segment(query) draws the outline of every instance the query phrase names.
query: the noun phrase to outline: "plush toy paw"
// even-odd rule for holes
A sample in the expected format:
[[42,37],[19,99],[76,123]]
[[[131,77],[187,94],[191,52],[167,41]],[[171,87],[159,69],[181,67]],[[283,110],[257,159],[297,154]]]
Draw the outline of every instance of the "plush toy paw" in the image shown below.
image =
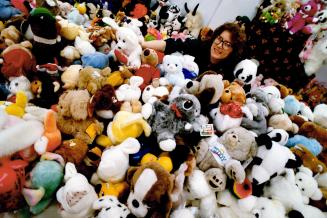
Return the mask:
[[192,130],[192,124],[188,123],[186,123],[185,128],[186,131],[188,131]]
[[147,120],[151,115],[152,113],[152,105],[149,103],[147,103],[142,106],[142,111],[141,111],[143,118]]
[[47,146],[49,141],[47,137],[43,136],[34,144],[34,148],[36,152],[40,155],[44,154],[46,152]]
[[175,140],[169,139],[162,141],[159,143],[159,147],[164,151],[168,151],[169,152],[175,149],[176,145],[176,144]]
[[245,179],[246,173],[245,175],[245,171],[243,167],[239,161],[231,159],[225,164],[225,168],[227,175],[235,181],[239,183],[243,183]]

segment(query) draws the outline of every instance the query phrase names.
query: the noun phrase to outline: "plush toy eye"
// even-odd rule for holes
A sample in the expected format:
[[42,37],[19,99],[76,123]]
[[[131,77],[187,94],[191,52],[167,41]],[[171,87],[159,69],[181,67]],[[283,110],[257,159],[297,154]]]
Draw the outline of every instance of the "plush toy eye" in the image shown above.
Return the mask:
[[183,107],[184,109],[189,110],[193,107],[193,102],[189,100],[188,100],[184,102]]
[[175,64],[176,67],[179,65]]
[[125,40],[121,40],[123,41],[124,44],[125,42]]
[[300,181],[302,181],[301,177],[299,180]]
[[306,11],[310,11],[311,10],[311,6],[309,5],[308,5],[304,7],[305,12]]
[[302,187],[302,191],[305,191],[304,187],[303,189]]

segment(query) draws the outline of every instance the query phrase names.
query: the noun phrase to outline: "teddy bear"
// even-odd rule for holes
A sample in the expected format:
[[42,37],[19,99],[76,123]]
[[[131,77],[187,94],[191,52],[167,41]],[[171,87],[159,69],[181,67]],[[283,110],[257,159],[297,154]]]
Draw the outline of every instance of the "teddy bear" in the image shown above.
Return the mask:
[[[245,173],[244,169],[241,164],[238,160],[234,159],[228,154],[227,150],[223,144],[221,144],[220,139],[215,135],[208,138],[200,140],[197,146],[195,147],[196,151],[196,162],[200,170],[206,171],[212,168],[218,168],[223,169],[230,179],[231,178],[239,183],[243,182],[245,178]],[[222,176],[219,180],[224,181]]]
[[94,182],[99,179],[102,181],[114,183],[121,182],[124,180],[126,172],[129,167],[129,154],[133,154],[138,152],[140,148],[140,144],[137,139],[133,138],[126,138],[123,142],[116,146],[112,146],[106,150],[102,153],[101,160],[96,173],[92,178]]
[[60,155],[51,153],[46,153],[41,156],[41,161],[36,164],[32,170],[30,175],[31,175],[30,181],[25,183],[25,188],[21,191],[26,201],[30,208],[32,214],[36,215],[42,212],[51,202],[53,197],[60,185],[64,177],[63,171],[65,163]]
[[184,187],[184,197],[186,201],[186,202],[195,200],[199,201],[198,205],[199,211],[199,216],[204,218],[215,217],[217,209],[216,197],[213,191],[210,187],[205,177],[205,173],[198,169],[194,169],[192,173],[186,179]]
[[218,102],[223,93],[224,83],[223,85],[222,76],[219,74],[215,74],[214,72],[208,71],[207,71],[197,78],[197,80],[190,81],[186,83],[185,88],[187,93],[192,94],[198,97],[201,104],[201,105],[214,104]]
[[79,89],[86,89],[89,93],[93,95],[96,91],[100,89],[105,85],[107,77],[111,72],[111,68],[107,67],[103,69],[102,70],[91,67],[86,67],[79,71],[79,78],[78,83],[77,85]]
[[121,203],[119,201],[116,197],[112,196],[104,196],[100,198],[93,203],[93,209],[96,210],[100,210],[100,211],[97,216],[97,218],[103,218],[114,217],[127,218],[131,216],[130,211],[128,208],[128,207]]
[[239,161],[244,161],[256,155],[257,147],[257,145],[255,139],[255,135],[246,129],[242,127],[236,127],[228,130],[219,138],[220,143],[223,144],[231,158],[235,159]]
[[298,125],[292,122],[288,115],[285,113],[281,114],[275,114],[269,118],[268,125],[268,126],[272,127],[276,129],[283,129],[286,131],[291,132],[295,134],[298,133],[299,129]]
[[315,106],[313,113],[314,113],[314,123],[315,123],[323,127],[323,128],[327,128],[327,118],[326,114],[327,110],[327,105],[325,104],[317,104],[319,105]]
[[93,45],[98,48],[99,47],[103,46],[105,44],[109,44],[114,40],[116,40],[116,31],[112,28],[108,26],[100,27],[102,26],[89,26],[87,29],[88,32],[90,32],[90,36],[89,37]]
[[168,80],[169,84],[180,87],[184,87],[186,83],[186,82],[182,69],[183,69],[182,58],[178,56],[174,55],[165,55],[163,59],[163,62],[161,68],[164,74],[164,78]]
[[[114,52],[116,51],[115,50],[119,51],[124,58],[122,58],[127,60],[124,61],[126,65],[135,68],[139,68],[141,64],[141,61],[140,56],[142,52],[142,49],[139,43],[139,39],[137,35],[136,35],[134,31],[126,27],[119,27],[117,23],[112,19],[108,17],[103,17],[102,21],[115,29],[116,31],[117,44],[113,47],[113,53],[118,54]],[[116,55],[115,56],[116,58],[120,58]]]
[[320,8],[320,6],[316,1],[312,0],[302,4],[300,10],[286,23],[285,24],[285,28],[289,30],[290,34],[294,34],[299,31],[306,33],[308,32],[308,28],[310,28],[306,25],[312,23],[313,19],[313,18],[316,13]]
[[3,41],[4,39],[5,44],[8,46],[18,43],[19,43],[22,37],[20,32],[15,26],[11,25],[10,26],[2,30],[1,31],[0,37]]
[[57,108],[58,112],[57,120],[57,124],[60,131],[65,134],[72,135],[76,138],[81,140],[87,143],[87,144],[91,144],[94,139],[96,135],[100,135],[103,130],[103,124],[98,121],[94,118],[88,117],[87,106],[90,100],[90,96],[87,90],[71,90],[67,91],[60,96]]
[[160,77],[160,70],[156,67],[158,64],[159,60],[158,55],[155,50],[151,49],[146,49],[142,52],[141,57],[141,62],[142,64],[139,69],[136,70],[135,75],[135,76],[139,76],[143,78],[144,81],[140,87],[142,91],[148,84],[149,86],[154,79],[159,79]]
[[253,184],[258,185],[262,184],[266,182],[270,179],[272,175],[276,174],[280,174],[286,168],[294,168],[300,166],[299,160],[297,160],[294,154],[287,147],[283,146],[276,142],[272,140],[272,138],[267,134],[261,134],[260,136],[256,137],[256,141],[258,146],[258,150],[256,155],[252,161],[253,166],[251,172],[249,176]]
[[114,88],[110,85],[104,85],[101,89],[97,90],[93,96],[92,96],[90,101],[88,105],[88,113],[89,117],[93,117],[94,112],[95,113],[100,117],[107,119],[112,119],[115,113],[119,111],[121,107],[122,103],[122,102],[117,99]]
[[81,164],[88,150],[88,146],[84,141],[77,139],[71,139],[67,140],[64,140],[60,146],[53,152],[60,155],[61,155],[66,163],[69,162],[73,163],[73,164],[77,165]]
[[23,91],[29,100],[33,99],[34,96],[33,95],[30,89],[31,88],[31,84],[29,80],[24,76],[21,76],[17,77],[10,77],[9,80],[10,81],[8,89],[9,89],[10,93],[8,96],[9,99],[12,96],[16,95],[18,91]]
[[61,78],[62,83],[63,81],[63,88],[66,89],[73,89],[77,86],[79,79],[80,71],[84,68],[80,65],[71,65],[66,68],[66,70],[62,73]]
[[133,167],[128,170],[127,176],[127,180],[130,184],[130,193],[127,200],[127,205],[130,210],[132,214],[138,217],[168,217],[172,206],[172,201],[170,195],[173,189],[173,184],[174,184],[172,176],[159,164],[155,162],[150,162],[138,167]]
[[304,64],[304,68],[307,75],[310,76],[319,70],[319,69],[322,65],[326,59],[327,49],[326,50],[327,40],[327,35],[322,38],[318,40],[319,41],[315,44],[314,45],[308,58],[305,62]]
[[71,217],[77,218],[88,217],[93,216],[93,204],[97,199],[97,195],[95,191],[93,186],[89,183],[85,176],[77,172],[74,164],[69,162],[65,165],[65,175],[64,177],[65,185],[60,188],[56,194],[56,198],[60,205],[58,211],[62,217],[66,218]]
[[244,90],[239,84],[235,82],[229,83],[229,82],[225,80],[224,83],[224,87],[223,93],[220,99],[221,102],[224,103],[228,103],[233,102],[241,104],[239,105],[244,105],[246,101],[246,95]]
[[64,38],[70,41],[74,41],[75,40],[78,35],[79,37],[79,31],[83,31],[83,28],[80,26],[74,23],[70,22],[67,20],[57,16],[58,23],[60,26],[60,30],[59,34]]
[[33,54],[30,50],[29,48],[33,46],[32,45],[29,41],[25,41],[19,44],[14,44],[9,46],[4,50],[3,50],[1,54],[1,58],[2,58],[0,62],[2,62],[1,73],[7,78],[11,77],[26,76],[31,72],[36,72],[36,60]]
[[304,145],[299,144],[289,149],[296,155],[296,156],[302,160],[302,162],[303,166],[308,168],[315,174],[320,173],[327,172],[327,168],[325,164],[321,161],[307,149]]
[[66,66],[70,66],[73,62],[75,60],[80,58],[80,54],[78,50],[73,46],[66,46],[62,51],[61,49],[60,53],[61,58],[62,56],[63,62]]
[[286,211],[284,205],[279,201],[274,199],[270,199],[266,197],[257,197],[252,195],[248,197],[240,200],[239,200],[237,204],[238,204],[239,208],[244,209],[242,210],[248,213],[249,213],[249,217],[267,218],[271,217],[278,218],[284,218],[286,214]]
[[202,125],[208,122],[207,118],[200,114],[201,110],[201,105],[197,98],[193,95],[187,94],[182,94],[172,99],[172,101],[167,105],[159,101],[155,101],[152,106],[152,112],[148,120],[149,124],[151,125],[152,129],[156,134],[157,140],[161,149],[165,151],[170,151],[174,150],[176,146],[176,142],[174,137],[177,133],[188,132],[196,131],[196,132],[200,131]]
[[248,93],[251,89],[254,84],[257,75],[257,71],[259,64],[259,63],[257,60],[253,59],[245,59],[241,61],[235,66],[233,73],[236,80],[237,81],[241,83],[245,92]]

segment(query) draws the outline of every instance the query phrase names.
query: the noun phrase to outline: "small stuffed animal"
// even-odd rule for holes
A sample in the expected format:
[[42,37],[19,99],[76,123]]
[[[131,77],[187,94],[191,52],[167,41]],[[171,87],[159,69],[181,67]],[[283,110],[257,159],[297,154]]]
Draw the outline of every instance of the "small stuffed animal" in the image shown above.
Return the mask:
[[215,192],[225,191],[227,181],[227,177],[225,173],[222,169],[218,168],[211,168],[205,171],[205,176],[207,181],[210,186],[210,188]]
[[327,48],[326,50],[327,40],[327,34],[326,36],[320,39],[319,40],[313,47],[310,54],[304,64],[304,68],[307,75],[310,76],[317,72],[326,60]]
[[0,37],[4,40],[5,44],[8,46],[12,45],[16,43],[19,43],[21,39],[21,34],[20,32],[15,26],[11,25],[10,26],[2,30],[1,31]]
[[96,210],[100,210],[100,211],[97,216],[97,218],[104,218],[115,217],[126,218],[130,217],[130,210],[124,204],[120,203],[118,199],[116,197],[112,196],[104,196],[100,198],[93,203],[93,209]]
[[251,90],[250,95],[251,93],[251,97],[256,99],[256,101],[261,103],[269,110],[269,114],[272,114],[281,113],[283,108],[284,108],[284,102],[281,98],[281,95],[278,89],[274,86],[267,86],[263,87],[259,87]]
[[245,107],[248,107],[253,116],[253,118],[249,117],[243,117],[242,120],[241,126],[257,134],[258,135],[263,134],[267,132],[267,123],[266,116],[268,116],[269,112],[267,108],[261,103],[255,102],[253,98],[248,98],[246,101]]
[[172,161],[167,152],[163,152],[163,153],[158,156],[160,157],[157,157],[154,155],[150,153],[145,154],[142,158],[140,164],[141,162],[141,165],[145,164],[149,162],[156,162],[158,163],[165,169],[170,173],[171,172],[173,168],[173,164]]
[[283,113],[284,114],[276,114],[270,117],[268,122],[268,126],[277,129],[283,129],[286,131],[291,132],[295,134],[298,133],[299,128],[297,124],[293,123],[287,114]]
[[302,160],[303,164],[303,166],[308,168],[315,174],[320,173],[327,172],[327,168],[326,165],[315,156],[304,146],[300,144],[289,149],[296,155],[296,156]]
[[142,94],[140,87],[141,86],[143,82],[143,78],[138,76],[132,76],[129,81],[129,84],[124,84],[119,87],[116,91],[116,95],[118,100],[121,101],[126,101],[139,100],[141,96],[141,92]]
[[89,183],[85,176],[77,172],[74,164],[69,162],[65,165],[65,174],[64,179],[66,184],[57,191],[56,196],[57,200],[60,204],[59,212],[62,217],[67,218],[83,218],[92,216],[94,211],[93,208],[93,204],[97,199],[97,195],[95,191],[93,186]]
[[299,166],[299,164],[294,154],[286,147],[282,146],[278,143],[273,141],[272,140],[269,135],[263,134],[256,138],[257,143],[259,147],[256,155],[253,159],[252,163],[253,163],[252,171],[250,176],[253,184],[258,185],[262,184],[268,181],[272,175],[276,173],[279,174],[286,168],[293,168]]
[[111,68],[107,67],[103,69],[102,70],[91,67],[85,67],[84,69],[80,70],[78,83],[77,85],[79,89],[86,89],[89,93],[93,95],[96,91],[100,89],[105,85],[107,78],[107,77],[111,72]]
[[64,162],[61,156],[57,154],[50,153],[46,153],[41,156],[41,161],[37,163],[33,169],[32,168],[31,174],[30,183],[26,182],[25,185],[31,185],[21,190],[24,196],[26,201],[30,207],[32,214],[36,215],[42,212],[51,202],[54,195],[56,191],[60,185],[64,176],[63,174]]
[[71,65],[62,73],[61,78],[62,82],[64,83],[63,88],[66,89],[73,89],[77,86],[79,78],[80,71],[84,68],[80,65]]
[[62,50],[60,51],[60,55],[64,60],[65,65],[67,65],[67,66],[72,64],[74,60],[78,59],[80,58],[80,54],[78,50],[73,46],[67,46]]
[[172,55],[165,55],[163,59],[163,62],[161,67],[163,72],[164,72],[164,77],[168,80],[169,84],[180,87],[184,87],[186,83],[186,81],[182,70],[183,68],[182,59],[183,58],[178,56]]
[[198,12],[197,14],[197,10],[199,6],[199,3],[196,5],[192,12],[188,9],[186,1],[184,5],[185,10],[187,13],[186,17],[186,21],[185,25],[188,29],[190,31],[190,35],[191,35],[195,38],[197,38],[203,25],[203,20],[202,15]]
[[286,145],[288,147],[293,147],[297,145],[297,144],[301,144],[305,146],[306,148],[310,150],[310,152],[316,156],[320,154],[322,150],[323,149],[321,145],[316,139],[312,138],[308,138],[304,136],[300,135],[296,135],[293,137],[289,138],[289,139]]
[[257,60],[253,59],[249,60],[250,59],[244,59],[236,65],[233,72],[235,77],[237,81],[241,82],[246,93],[248,93],[251,89],[254,84],[256,78],[258,66],[259,66],[259,62]]
[[111,54],[108,54],[108,55],[101,52],[94,52],[96,53],[86,54],[81,57],[83,67],[91,66],[92,67],[102,69],[109,66],[109,59]]
[[86,155],[86,154],[88,150],[88,146],[84,141],[77,139],[69,139],[71,140],[66,140],[62,142],[61,146],[56,150],[54,152],[62,156],[65,161],[66,162],[70,162],[76,165],[82,164],[81,163]]
[[306,32],[309,27],[306,25],[312,23],[313,19],[313,18],[316,13],[320,8],[320,6],[316,1],[312,0],[309,1],[301,5],[300,11],[296,13],[294,17],[285,24],[287,30],[288,28],[290,33],[290,34],[294,34],[299,31]]
[[327,146],[327,130],[324,128],[312,122],[306,122],[301,125],[300,124],[299,134],[303,135],[309,138],[313,138],[316,139],[325,149]]
[[184,193],[186,200],[193,200],[197,199],[199,202],[199,216],[205,218],[216,217],[215,215],[217,208],[216,198],[214,193],[207,182],[205,175],[201,170],[195,169],[191,174],[191,175],[187,177],[185,186],[184,187]]
[[[217,136],[215,135],[208,138],[201,140],[196,147],[196,162],[200,170],[207,171],[208,169],[217,168],[224,169],[225,173],[231,178],[239,183],[243,182],[245,178],[245,173],[244,169],[239,161],[231,158],[223,144],[221,144]],[[221,180],[224,178],[220,178]]]
[[231,158],[235,159],[239,161],[244,161],[256,155],[257,147],[254,134],[242,127],[236,127],[228,130],[221,136],[219,140],[221,144],[223,144]]
[[33,95],[30,89],[31,88],[31,84],[29,80],[24,76],[20,76],[18,77],[10,77],[9,80],[10,81],[9,86],[9,91],[12,93],[7,97],[9,98],[14,95],[16,95],[18,91],[23,91],[29,100],[33,99]]
[[325,104],[321,104],[317,105],[314,109],[314,122],[319,125],[323,127],[323,128],[327,128],[327,114],[326,116],[327,109],[327,105]]
[[148,121],[156,135],[160,148],[165,151],[170,151],[174,150],[176,146],[176,142],[174,138],[175,134],[182,132],[200,131],[202,124],[206,124],[207,120],[204,116],[200,114],[201,110],[201,106],[199,101],[194,95],[186,94],[182,94],[177,97],[173,98],[169,105],[167,105],[159,101],[155,101],[153,104],[151,116],[149,117]]
[[238,83],[234,82],[230,83],[228,81],[224,84],[225,86],[225,88],[221,97],[221,102],[224,103],[228,103],[233,102],[241,104],[239,105],[244,105],[246,101],[246,95],[244,90]]
[[302,117],[307,121],[313,121],[314,116],[313,113],[309,107],[302,102],[298,101],[294,95],[288,95],[288,96],[284,98],[285,105],[284,108],[284,112],[285,112],[290,115],[298,115]]
[[0,2],[0,19],[3,20],[7,20],[13,16],[20,14],[21,14],[21,11],[16,8],[12,6],[10,0],[4,0]]
[[139,39],[137,35],[136,35],[134,31],[126,27],[119,27],[116,22],[112,19],[108,17],[106,17],[101,20],[116,30],[117,45],[116,43],[115,47],[112,49],[114,53],[116,49],[117,50],[120,51],[126,56],[127,60],[127,61],[126,65],[135,68],[139,68],[141,64],[141,61],[140,56],[142,52],[142,49],[139,43]]
[[138,152],[140,148],[140,144],[137,139],[133,138],[128,138],[121,143],[121,144],[111,147],[103,152],[96,176],[98,176],[102,181],[115,183],[123,181],[128,168],[129,168],[129,154],[133,154]]
[[131,190],[127,200],[127,205],[131,212],[133,214],[138,217],[168,217],[169,214],[172,207],[172,201],[170,195],[173,189],[173,180],[171,175],[159,164],[155,162],[150,162],[138,167],[130,168],[127,175],[127,179],[130,184]]
[[96,50],[92,45],[88,39],[88,37],[87,35],[87,39],[83,39],[83,38],[79,36],[78,35],[75,39],[74,45],[77,50],[78,50],[81,55],[92,54],[96,52]]

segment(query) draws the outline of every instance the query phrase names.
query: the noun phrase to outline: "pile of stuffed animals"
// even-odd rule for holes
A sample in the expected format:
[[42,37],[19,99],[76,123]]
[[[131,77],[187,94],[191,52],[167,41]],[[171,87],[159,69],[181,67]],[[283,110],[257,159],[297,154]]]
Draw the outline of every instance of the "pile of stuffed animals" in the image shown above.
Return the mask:
[[320,104],[312,109],[286,86],[271,79],[263,79],[257,71],[259,64],[255,59],[244,59],[234,67],[235,81],[228,81],[214,71],[200,72],[193,56],[177,53],[166,55],[151,49],[142,49],[140,43],[147,40],[171,38],[208,40],[211,30],[202,26],[202,18],[196,7],[190,10],[185,3],[186,16],[182,14],[180,8],[166,0],[160,0],[153,5],[146,1],[110,1],[90,0],[79,2],[52,0],[1,0],[0,5],[1,32],[0,135],[0,213],[11,212],[24,216],[42,214],[50,204],[58,204],[58,212],[62,217],[73,218],[179,217],[192,218],[234,217],[279,218],[287,217],[324,218],[327,214],[327,104]]
[[326,62],[327,52],[327,38],[326,34],[327,22],[327,14],[326,1],[322,0],[310,0],[306,1],[288,0],[271,0],[271,4],[263,9],[260,18],[264,22],[272,24],[278,24],[289,31],[291,35],[301,32],[309,36],[303,49],[299,55],[301,61],[304,65],[305,72],[309,76],[313,75]]

